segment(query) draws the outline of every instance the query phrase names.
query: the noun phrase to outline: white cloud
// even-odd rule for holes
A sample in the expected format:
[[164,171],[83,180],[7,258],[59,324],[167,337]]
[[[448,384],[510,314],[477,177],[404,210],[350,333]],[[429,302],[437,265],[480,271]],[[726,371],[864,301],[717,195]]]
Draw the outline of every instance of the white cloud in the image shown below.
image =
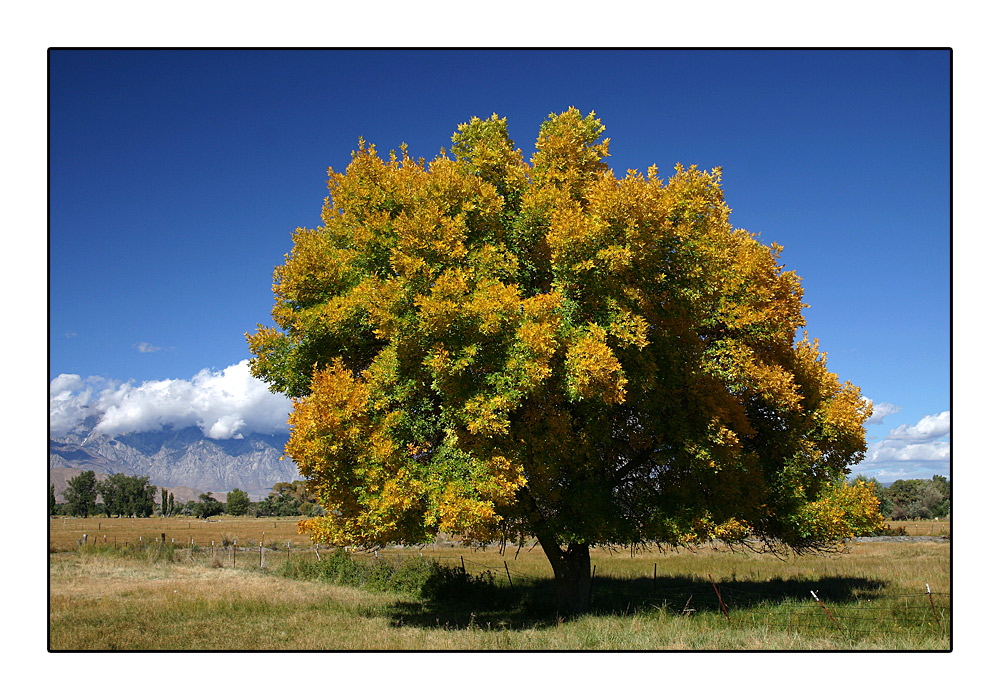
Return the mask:
[[890,481],[900,478],[928,478],[933,474],[950,475],[951,450],[950,435],[950,410],[925,416],[913,426],[905,424],[891,430],[885,439],[870,445],[866,457],[853,471],[867,474],[883,481]]
[[924,442],[938,438],[944,437],[950,434],[950,410],[938,414],[925,416],[914,426],[903,425],[891,430],[886,440],[900,440],[910,442]]
[[96,414],[98,410],[91,401],[103,390],[109,387],[108,382],[99,377],[90,377],[85,380],[76,374],[60,374],[50,382],[49,404],[50,434],[56,436],[63,435],[82,423],[89,417]]
[[867,423],[872,424],[882,424],[885,417],[892,415],[901,411],[902,407],[897,406],[888,402],[881,402],[878,404],[874,404],[872,416],[868,419]]
[[945,461],[951,460],[950,442],[938,441],[930,442],[903,443],[898,441],[884,440],[872,446],[865,461],[874,462]]
[[163,349],[163,348],[153,345],[147,342],[143,341],[135,344],[134,347],[141,353],[151,353],[159,351]]
[[136,386],[129,383],[112,386],[105,380],[93,378],[85,382],[77,375],[60,375],[50,383],[50,434],[64,434],[81,423],[87,416],[100,416],[95,430],[111,435],[118,435],[167,428],[179,429],[196,426],[208,437],[219,439],[239,438],[254,432],[272,434],[286,431],[291,402],[284,396],[271,393],[266,384],[250,375],[249,361],[245,360],[221,371],[202,370],[190,380],[175,379],[148,381]]

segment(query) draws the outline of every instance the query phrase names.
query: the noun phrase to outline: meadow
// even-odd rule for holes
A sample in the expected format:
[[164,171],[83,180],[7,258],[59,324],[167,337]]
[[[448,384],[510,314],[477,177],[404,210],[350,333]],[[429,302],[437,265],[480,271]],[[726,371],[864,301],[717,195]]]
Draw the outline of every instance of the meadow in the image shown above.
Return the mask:
[[[950,541],[853,541],[840,553],[783,556],[707,546],[690,549],[593,550],[592,612],[572,619],[559,618],[551,611],[552,573],[539,547],[493,546],[478,550],[445,540],[423,548],[392,548],[374,554],[312,547],[305,536],[297,534],[296,519],[222,519],[208,522],[175,518],[134,520],[69,518],[50,521],[49,584],[49,646],[51,650],[116,649],[151,650],[316,650],[947,650],[951,648]],[[454,585],[427,597],[387,585],[338,582],[322,572],[339,558],[358,570],[414,571],[413,564],[436,562]],[[914,536],[917,523],[892,523]],[[937,521],[936,536],[949,524]]]

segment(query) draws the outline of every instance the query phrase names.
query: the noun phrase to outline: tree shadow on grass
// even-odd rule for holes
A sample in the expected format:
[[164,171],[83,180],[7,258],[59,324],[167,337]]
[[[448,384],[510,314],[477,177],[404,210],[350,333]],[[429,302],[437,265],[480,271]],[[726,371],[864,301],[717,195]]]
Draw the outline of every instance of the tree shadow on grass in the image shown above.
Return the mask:
[[[710,612],[722,614],[722,603],[729,613],[791,601],[801,604],[814,602],[812,591],[826,604],[852,602],[860,598],[876,599],[889,582],[857,577],[837,577],[772,579],[767,581],[716,581],[715,585],[707,579],[686,576],[619,578],[597,576],[593,579],[590,616],[619,616],[660,610],[679,615]],[[553,581],[549,579],[512,584],[475,585],[465,589],[458,585],[438,592],[421,601],[403,601],[393,604],[388,610],[392,625],[430,628],[457,629],[470,627],[498,629],[546,628],[560,623],[554,608],[555,590]]]

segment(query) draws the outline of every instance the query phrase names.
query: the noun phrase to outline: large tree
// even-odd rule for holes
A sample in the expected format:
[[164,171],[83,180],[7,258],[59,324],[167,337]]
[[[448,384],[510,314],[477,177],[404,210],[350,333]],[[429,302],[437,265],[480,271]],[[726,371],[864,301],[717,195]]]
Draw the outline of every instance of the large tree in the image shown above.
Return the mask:
[[292,251],[275,271],[273,321],[249,336],[253,374],[294,399],[287,454],[295,460],[328,515],[303,522],[316,540],[360,546],[426,542],[439,531],[459,533],[476,542],[536,537],[554,569],[559,610],[569,614],[587,609],[591,546],[695,542],[711,538],[787,544],[798,550],[823,546],[879,519],[877,503],[865,486],[848,487],[845,474],[865,453],[864,423],[871,411],[858,389],[830,373],[815,341],[795,338],[804,325],[801,280],[776,262],[781,248],[731,226],[718,171],[678,167],[666,183],[654,167],[617,178],[607,165],[608,145],[600,120],[571,109],[544,122],[529,165],[508,135],[505,118],[473,119],[459,126],[450,151],[428,163],[410,158],[405,144],[385,160],[363,139],[343,174],[330,171],[321,227],[295,231]]
[[246,492],[239,489],[234,489],[226,494],[225,512],[230,515],[239,516],[246,516],[249,509],[250,503],[249,495]]
[[94,471],[88,470],[76,476],[67,480],[67,485],[62,494],[67,501],[69,512],[73,515],[87,517],[96,511],[96,501],[98,494],[98,482]]
[[98,490],[101,495],[108,515],[116,515],[124,517],[148,517],[155,511],[155,503],[156,487],[150,484],[148,476],[132,476],[121,473],[117,473],[110,476],[98,485]]
[[192,514],[199,518],[206,519],[225,512],[225,505],[217,500],[212,494],[212,492],[208,492],[200,494],[197,501],[193,502]]

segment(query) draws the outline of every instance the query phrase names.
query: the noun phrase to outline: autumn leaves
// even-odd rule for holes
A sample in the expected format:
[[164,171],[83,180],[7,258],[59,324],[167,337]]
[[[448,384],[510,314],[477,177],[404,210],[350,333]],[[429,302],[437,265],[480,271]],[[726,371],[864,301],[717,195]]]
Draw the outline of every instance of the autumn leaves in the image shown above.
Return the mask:
[[[543,123],[530,166],[507,134],[506,121],[495,116],[460,125],[451,151],[427,163],[402,152],[384,160],[363,141],[343,174],[331,172],[321,228],[296,230],[293,249],[275,273],[274,328],[260,327],[249,339],[254,374],[296,398],[287,450],[318,491],[330,515],[307,525],[318,538],[346,545],[425,541],[441,528],[481,539],[544,531],[560,542],[633,542],[652,536],[711,536],[713,526],[735,533],[810,539],[795,523],[845,520],[843,503],[866,503],[865,499],[818,500],[864,452],[864,403],[857,390],[829,373],[813,344],[792,342],[803,322],[801,281],[777,263],[780,246],[763,246],[752,234],[731,227],[717,171],[678,167],[666,184],[655,168],[617,178],[604,162],[609,150],[600,120],[571,109]],[[841,533],[833,525],[809,532]],[[788,469],[806,460],[810,469]]]

